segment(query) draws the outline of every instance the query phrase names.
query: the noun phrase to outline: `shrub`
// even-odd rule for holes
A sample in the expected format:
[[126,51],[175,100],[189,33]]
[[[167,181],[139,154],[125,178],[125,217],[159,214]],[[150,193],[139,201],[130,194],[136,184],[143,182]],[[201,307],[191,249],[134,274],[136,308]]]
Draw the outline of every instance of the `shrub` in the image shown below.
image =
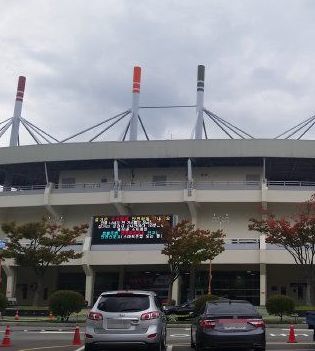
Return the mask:
[[8,301],[6,297],[3,293],[0,293],[0,312],[3,312],[7,306],[8,305]]
[[202,295],[194,301],[194,314],[200,314],[203,310],[205,306],[208,301],[214,301],[219,299],[219,297],[215,295],[205,294],[207,295]]
[[282,321],[283,314],[284,315],[289,315],[293,313],[295,309],[295,304],[293,299],[287,296],[281,295],[274,295],[267,300],[266,304],[266,308],[269,314],[280,316],[280,320]]
[[66,320],[67,321],[72,313],[79,313],[84,305],[85,301],[82,295],[77,292],[69,290],[60,290],[55,292],[50,296],[49,303],[49,307],[51,312],[56,316],[60,316],[62,321]]

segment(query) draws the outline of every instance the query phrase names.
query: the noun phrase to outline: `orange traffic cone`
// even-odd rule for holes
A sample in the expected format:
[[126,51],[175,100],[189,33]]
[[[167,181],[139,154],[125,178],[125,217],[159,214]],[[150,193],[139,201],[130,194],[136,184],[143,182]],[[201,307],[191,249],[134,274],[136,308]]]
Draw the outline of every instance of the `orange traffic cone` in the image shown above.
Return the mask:
[[15,320],[19,320],[20,319],[18,310],[16,310],[15,319]]
[[297,343],[295,335],[294,326],[292,325],[290,325],[289,333],[289,337],[287,343]]
[[9,325],[7,325],[5,331],[4,337],[1,344],[1,347],[6,347],[11,346],[10,335],[10,329]]
[[72,345],[81,345],[80,335],[80,331],[78,325],[75,329],[73,340]]

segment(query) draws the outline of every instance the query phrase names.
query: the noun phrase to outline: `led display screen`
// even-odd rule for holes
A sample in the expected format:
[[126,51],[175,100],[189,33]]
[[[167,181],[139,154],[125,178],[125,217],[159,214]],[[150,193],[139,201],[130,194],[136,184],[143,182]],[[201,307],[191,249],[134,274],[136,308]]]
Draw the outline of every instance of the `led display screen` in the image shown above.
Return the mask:
[[173,218],[171,215],[138,215],[130,216],[122,215],[120,216],[97,216],[93,217],[92,244],[147,244],[162,243],[163,241],[161,230],[162,223],[167,222],[172,226]]

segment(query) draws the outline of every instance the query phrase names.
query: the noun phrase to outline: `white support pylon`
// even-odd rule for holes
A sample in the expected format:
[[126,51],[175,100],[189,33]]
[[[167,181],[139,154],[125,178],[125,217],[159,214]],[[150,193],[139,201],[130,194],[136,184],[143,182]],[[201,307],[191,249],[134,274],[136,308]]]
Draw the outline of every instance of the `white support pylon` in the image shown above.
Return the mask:
[[10,146],[16,146],[18,145],[19,135],[19,128],[21,115],[23,100],[25,88],[26,78],[23,76],[19,76],[15,104],[13,116],[12,121],[11,131],[10,142]]
[[203,120],[204,98],[204,90],[205,70],[205,66],[203,65],[198,65],[197,78],[197,97],[196,106],[197,120],[195,128],[195,139],[202,139],[203,129]]
[[141,72],[141,67],[135,65],[133,75],[132,105],[130,124],[129,140],[132,141],[137,140],[138,128],[138,120],[139,102],[140,94]]

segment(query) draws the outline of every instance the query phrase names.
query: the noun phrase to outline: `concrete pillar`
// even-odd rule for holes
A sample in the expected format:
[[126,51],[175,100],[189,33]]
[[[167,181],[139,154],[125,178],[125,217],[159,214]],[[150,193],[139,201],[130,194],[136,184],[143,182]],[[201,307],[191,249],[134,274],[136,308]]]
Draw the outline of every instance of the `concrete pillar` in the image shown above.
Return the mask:
[[6,297],[9,298],[14,298],[16,293],[16,267],[9,266],[5,265],[3,265],[3,268],[6,274],[7,280],[6,293]]
[[172,289],[172,300],[175,300],[176,302],[176,304],[178,304],[180,300],[180,277],[179,277],[174,281]]
[[86,277],[85,286],[85,300],[87,301],[88,305],[88,306],[92,306],[94,301],[93,300],[94,291],[95,273],[91,266],[87,265],[84,264],[83,267]]
[[265,306],[266,304],[267,286],[266,266],[266,264],[262,263],[261,263],[260,266],[260,306]]

